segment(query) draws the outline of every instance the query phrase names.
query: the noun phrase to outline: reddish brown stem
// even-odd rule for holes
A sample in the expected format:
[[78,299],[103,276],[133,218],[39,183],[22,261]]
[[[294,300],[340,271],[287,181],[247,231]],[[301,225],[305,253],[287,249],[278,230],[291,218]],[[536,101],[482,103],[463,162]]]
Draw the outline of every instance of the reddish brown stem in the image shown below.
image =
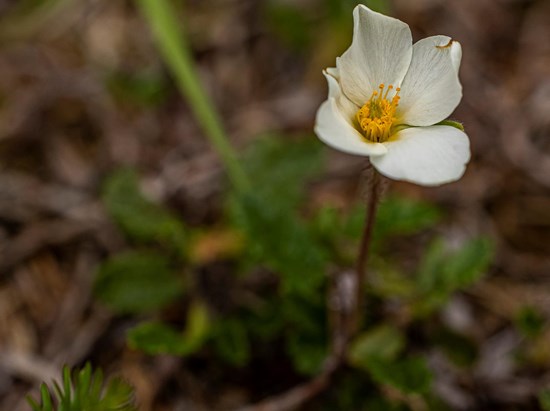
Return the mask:
[[376,218],[376,214],[379,202],[380,188],[380,177],[376,170],[372,169],[372,180],[370,185],[370,189],[368,197],[368,205],[366,211],[365,225],[364,225],[355,272],[356,278],[356,283],[355,308],[349,335],[352,336],[357,332],[361,325],[363,313],[363,299],[366,277],[366,269],[369,250]]
[[[344,363],[347,349],[349,342],[358,331],[362,320],[363,304],[363,297],[366,275],[366,268],[368,253],[373,231],[380,192],[380,178],[373,168],[369,194],[365,225],[360,245],[356,268],[353,273],[347,272],[341,272],[337,278],[329,300],[336,300],[335,316],[336,320],[333,324],[331,351],[326,359],[322,371],[316,377],[281,394],[268,398],[262,402],[239,409],[239,411],[288,411],[296,409],[325,390],[335,372],[339,370]],[[354,278],[352,282],[354,289],[349,293],[346,284],[350,284],[349,278]]]

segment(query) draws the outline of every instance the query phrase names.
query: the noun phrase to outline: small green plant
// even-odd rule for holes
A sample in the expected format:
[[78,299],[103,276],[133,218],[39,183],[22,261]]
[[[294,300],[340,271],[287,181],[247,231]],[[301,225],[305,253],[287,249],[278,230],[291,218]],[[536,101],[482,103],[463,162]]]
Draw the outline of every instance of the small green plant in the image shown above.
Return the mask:
[[68,366],[63,368],[63,381],[61,387],[57,382],[53,381],[53,388],[43,383],[40,390],[40,403],[29,397],[26,397],[33,411],[137,411],[133,398],[133,387],[121,379],[115,378],[105,382],[102,371],[98,369],[94,371],[88,362],[80,371],[71,370]]

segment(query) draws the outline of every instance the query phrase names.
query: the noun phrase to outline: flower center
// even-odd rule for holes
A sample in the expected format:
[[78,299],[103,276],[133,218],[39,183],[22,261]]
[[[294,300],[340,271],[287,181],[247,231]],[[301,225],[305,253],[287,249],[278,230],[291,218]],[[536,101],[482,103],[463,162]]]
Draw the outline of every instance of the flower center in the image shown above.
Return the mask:
[[384,93],[385,85],[380,83],[379,91],[374,91],[371,97],[358,111],[356,115],[357,121],[363,132],[364,137],[371,142],[383,142],[388,140],[391,134],[391,128],[396,120],[395,115],[399,100],[399,87],[395,89],[395,93],[391,99],[388,99],[388,94],[393,89],[393,85],[389,85]]

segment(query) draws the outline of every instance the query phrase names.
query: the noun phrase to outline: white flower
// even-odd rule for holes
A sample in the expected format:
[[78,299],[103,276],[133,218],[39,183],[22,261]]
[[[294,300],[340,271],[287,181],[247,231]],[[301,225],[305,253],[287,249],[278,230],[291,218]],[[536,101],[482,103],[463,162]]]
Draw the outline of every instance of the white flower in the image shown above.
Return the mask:
[[413,45],[411,33],[408,25],[396,19],[375,12],[360,4],[354,10],[354,31],[352,44],[346,52],[336,60],[336,68],[327,68],[324,73],[328,81],[329,95],[317,112],[315,132],[320,139],[331,147],[348,153],[369,156],[372,164],[380,173],[393,179],[408,181],[423,185],[437,185],[457,180],[462,176],[470,156],[468,136],[456,127],[436,124],[446,119],[457,106],[462,96],[462,88],[458,78],[458,71],[462,53],[460,44],[446,36],[435,36],[422,39]]

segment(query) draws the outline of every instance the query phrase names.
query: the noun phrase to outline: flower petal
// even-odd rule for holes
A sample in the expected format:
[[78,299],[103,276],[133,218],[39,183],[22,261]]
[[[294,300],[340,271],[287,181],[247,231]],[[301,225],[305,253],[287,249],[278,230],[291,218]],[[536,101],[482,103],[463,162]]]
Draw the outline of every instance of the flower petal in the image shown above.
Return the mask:
[[401,86],[399,106],[400,122],[415,126],[428,126],[442,121],[452,113],[460,101],[462,94],[462,88],[458,78],[458,68],[461,56],[461,48],[459,43],[446,36],[433,36],[421,40],[414,44],[411,64]]
[[334,67],[330,67],[325,69],[324,73],[328,74],[333,77],[338,81],[340,80],[340,77],[338,68]]
[[345,120],[353,127],[353,125],[351,121],[360,107],[357,106],[346,97],[342,92],[341,87],[338,81],[339,80],[337,69],[333,69],[329,68],[323,72],[327,81],[329,90],[328,94],[328,98],[334,98],[337,104],[338,108]]
[[371,96],[373,91],[377,91],[380,84],[399,86],[405,75],[410,64],[412,53],[412,36],[408,25],[398,20],[373,11],[362,5],[358,5],[354,10],[354,31],[352,44],[348,49],[337,61],[337,65],[344,94],[356,104],[362,106]]
[[397,133],[394,139],[384,143],[388,150],[387,154],[381,156],[371,157],[371,164],[382,174],[393,179],[407,181],[427,186],[438,185],[458,180],[464,173],[466,165],[470,158],[469,141],[465,133],[453,127],[445,126],[433,126],[429,127],[414,127],[405,129]]
[[334,77],[325,73],[329,86],[329,97],[320,107],[317,113],[315,128],[314,130],[319,139],[328,145],[336,149],[347,153],[367,156],[385,154],[387,150],[383,144],[367,142],[357,130],[353,126],[351,122],[357,107],[342,94],[340,86]]
[[462,51],[461,44],[457,41],[453,41],[451,45],[451,57],[453,65],[457,73],[459,72],[460,65],[462,57]]

